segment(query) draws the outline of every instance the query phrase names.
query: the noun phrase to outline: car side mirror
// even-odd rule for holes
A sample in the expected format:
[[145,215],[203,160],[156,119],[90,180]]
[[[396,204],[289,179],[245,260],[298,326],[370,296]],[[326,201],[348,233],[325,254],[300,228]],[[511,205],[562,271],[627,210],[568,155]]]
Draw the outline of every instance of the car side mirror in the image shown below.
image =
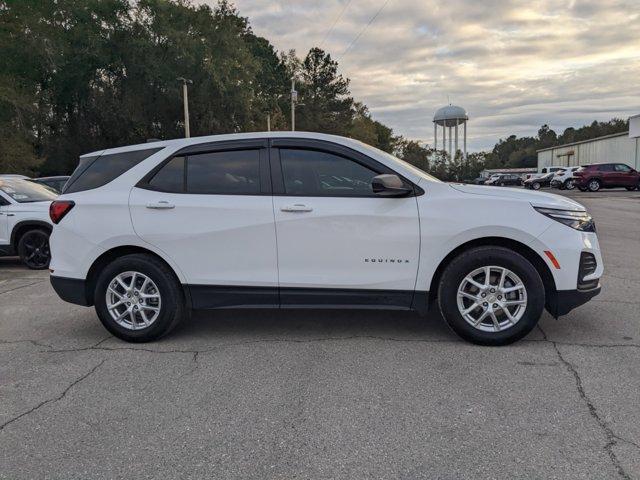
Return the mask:
[[398,175],[392,174],[382,174],[373,178],[371,182],[373,192],[378,195],[383,196],[403,196],[412,192],[412,189],[403,182]]

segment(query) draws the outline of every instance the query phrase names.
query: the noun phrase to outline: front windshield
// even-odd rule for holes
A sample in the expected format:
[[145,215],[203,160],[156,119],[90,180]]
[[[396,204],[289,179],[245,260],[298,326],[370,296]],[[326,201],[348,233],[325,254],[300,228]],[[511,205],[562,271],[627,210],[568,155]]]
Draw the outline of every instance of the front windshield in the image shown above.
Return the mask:
[[54,200],[57,196],[57,194],[51,190],[39,184],[25,180],[16,178],[0,178],[0,190],[19,203],[25,203],[43,201],[49,201]]

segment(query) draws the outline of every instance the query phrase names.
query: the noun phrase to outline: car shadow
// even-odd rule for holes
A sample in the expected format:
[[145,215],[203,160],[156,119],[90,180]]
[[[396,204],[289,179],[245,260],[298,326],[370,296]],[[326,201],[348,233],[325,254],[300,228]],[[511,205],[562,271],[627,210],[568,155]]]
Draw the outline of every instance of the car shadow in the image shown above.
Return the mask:
[[190,320],[184,322],[166,338],[182,341],[192,338],[247,338],[302,338],[362,336],[404,339],[408,340],[413,339],[427,341],[454,341],[458,338],[451,332],[438,312],[433,310],[425,316],[409,311],[301,309],[238,309],[236,310],[224,310],[194,311]]

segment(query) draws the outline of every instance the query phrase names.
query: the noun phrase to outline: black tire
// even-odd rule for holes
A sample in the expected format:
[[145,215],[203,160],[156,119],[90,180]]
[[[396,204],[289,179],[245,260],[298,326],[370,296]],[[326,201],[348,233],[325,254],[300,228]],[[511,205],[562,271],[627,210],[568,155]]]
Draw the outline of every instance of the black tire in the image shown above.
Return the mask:
[[18,242],[17,249],[21,262],[25,264],[28,268],[35,270],[40,270],[48,268],[51,258],[49,246],[49,240],[50,232],[43,229],[35,228],[24,233],[20,238]]
[[588,190],[592,192],[596,192],[600,190],[601,186],[601,182],[597,179],[590,179],[588,183]]
[[[143,254],[132,254],[118,258],[106,266],[99,275],[96,285],[94,297],[95,307],[98,317],[106,329],[116,337],[129,342],[147,342],[155,340],[169,333],[186,315],[186,308],[184,294],[180,283],[171,269],[164,263],[151,255]],[[156,319],[147,327],[136,330],[126,328],[117,323],[108,310],[106,303],[107,288],[117,275],[128,271],[133,271],[141,273],[147,276],[157,285],[161,300],[160,311]]]
[[[526,336],[537,324],[542,314],[545,303],[545,289],[541,278],[535,267],[525,258],[514,251],[507,248],[495,246],[487,246],[470,249],[464,252],[452,260],[443,273],[438,290],[438,301],[441,312],[445,320],[454,332],[462,338],[475,344],[497,346],[510,344]],[[527,294],[527,303],[521,318],[513,325],[503,330],[487,332],[476,328],[465,320],[459,310],[457,302],[458,289],[465,277],[474,270],[485,266],[494,266],[506,268],[517,275],[525,286]]]
[[639,187],[625,187],[627,191],[633,191],[637,189]]
[[531,188],[534,190],[539,190],[541,188],[541,184],[538,182],[533,182]]
[[575,189],[575,185],[573,179],[569,179],[565,181],[563,185],[565,190],[573,190]]

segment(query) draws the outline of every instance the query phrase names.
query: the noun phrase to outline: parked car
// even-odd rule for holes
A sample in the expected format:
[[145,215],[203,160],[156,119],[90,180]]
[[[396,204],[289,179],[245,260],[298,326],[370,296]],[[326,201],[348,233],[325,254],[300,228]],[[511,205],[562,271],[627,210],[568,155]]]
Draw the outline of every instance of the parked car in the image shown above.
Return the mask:
[[484,185],[487,179],[484,177],[477,177],[470,183],[473,183],[477,185]]
[[556,171],[551,181],[550,186],[553,188],[572,190],[575,188],[574,182],[574,178],[573,174],[581,167],[579,166],[575,166]]
[[519,186],[523,184],[522,178],[518,175],[514,174],[500,174],[491,177],[490,182],[488,180],[485,184],[489,185],[504,186]]
[[66,183],[70,177],[68,176],[51,176],[49,177],[43,177],[32,179],[32,181],[46,186],[52,189],[58,193],[61,193]]
[[0,176],[0,255],[19,255],[22,262],[31,269],[44,269],[48,267],[50,259],[49,240],[52,225],[49,215],[50,202],[58,196],[49,189],[27,180],[13,176]]
[[495,180],[498,178],[499,178],[500,174],[493,174],[487,178],[484,183],[484,185],[493,185]]
[[524,187],[529,189],[538,190],[545,187],[549,187],[552,180],[556,172],[550,172],[543,176],[539,177],[530,178],[524,181]]
[[409,309],[424,312],[436,303],[451,328],[463,338],[479,344],[500,345],[516,341],[534,329],[545,307],[557,318],[600,292],[599,279],[604,271],[593,220],[581,204],[561,196],[492,187],[444,183],[383,151],[345,137],[303,132],[269,132],[180,139],[120,148],[84,155],[61,196],[51,205],[52,235],[51,283],[61,299],[81,305],[93,305],[105,328],[121,339],[137,342],[154,340],[169,332],[190,310],[247,307],[303,308],[307,307]]
[[583,166],[574,173],[574,184],[582,191],[590,191],[595,192],[603,188],[610,188],[623,187],[630,191],[640,188],[640,173],[625,164],[619,163],[602,163]]
[[525,181],[531,179],[541,178],[545,176],[550,173],[554,173],[560,170],[562,170],[566,168],[567,167],[561,166],[549,166],[547,167],[543,167],[540,171],[539,173],[527,174],[525,178]]

